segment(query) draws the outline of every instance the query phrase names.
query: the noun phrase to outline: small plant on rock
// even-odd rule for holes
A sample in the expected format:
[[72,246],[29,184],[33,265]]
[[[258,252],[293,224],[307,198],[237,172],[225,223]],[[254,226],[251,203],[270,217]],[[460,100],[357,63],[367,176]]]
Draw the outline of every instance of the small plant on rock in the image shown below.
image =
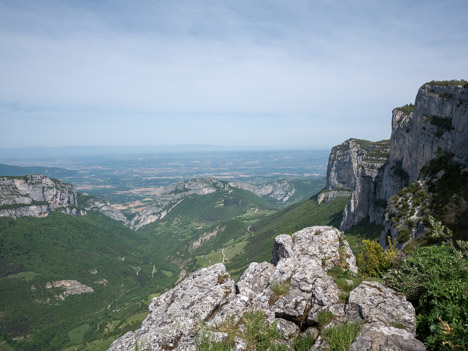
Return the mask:
[[323,335],[326,340],[330,346],[330,351],[348,351],[349,347],[358,334],[361,328],[361,324],[351,323],[346,323],[336,327],[328,328],[324,331]]

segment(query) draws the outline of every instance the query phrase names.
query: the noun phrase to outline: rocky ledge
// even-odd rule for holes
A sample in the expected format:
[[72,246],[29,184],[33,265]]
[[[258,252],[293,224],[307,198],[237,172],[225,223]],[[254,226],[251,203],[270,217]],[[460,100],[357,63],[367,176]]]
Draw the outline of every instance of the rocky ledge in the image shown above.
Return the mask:
[[[341,232],[334,228],[317,226],[304,229],[292,235],[281,235],[275,238],[272,263],[251,263],[236,285],[222,264],[217,264],[193,273],[173,289],[153,299],[149,307],[149,312],[140,329],[127,333],[112,344],[109,350],[115,351],[132,350],[197,350],[201,335],[208,335],[209,339],[224,342],[229,338],[229,326],[237,326],[239,330],[245,329],[243,322],[247,314],[254,311],[261,312],[267,322],[276,327],[280,337],[278,343],[289,347],[299,338],[305,335],[313,339],[309,350],[325,350],[329,348],[325,330],[351,322],[360,328],[355,339],[350,346],[350,350],[425,350],[424,344],[415,339],[415,310],[404,296],[376,282],[363,281],[356,288],[352,280],[344,280],[345,284],[354,287],[349,294],[339,288],[344,286],[334,278],[332,272],[342,268],[349,272],[357,272],[354,256]],[[233,350],[249,350],[249,341],[241,336],[235,336]]]

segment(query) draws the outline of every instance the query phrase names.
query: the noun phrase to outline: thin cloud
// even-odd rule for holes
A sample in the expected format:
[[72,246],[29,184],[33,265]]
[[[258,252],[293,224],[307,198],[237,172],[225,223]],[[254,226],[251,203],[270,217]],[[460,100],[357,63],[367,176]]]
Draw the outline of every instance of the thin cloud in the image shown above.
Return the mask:
[[[342,141],[343,135],[374,139],[388,137],[390,133],[389,120],[392,107],[411,102],[420,84],[432,79],[467,78],[466,64],[468,32],[463,20],[468,6],[465,1],[452,1],[450,8],[445,1],[388,2],[380,1],[253,1],[140,1],[65,2],[61,1],[17,1],[0,3],[0,98],[1,146],[112,144],[152,144],[151,127],[165,132],[166,143],[228,143],[275,145],[308,144],[303,131],[309,129],[309,145],[327,147]],[[74,128],[87,135],[58,141],[54,136]],[[101,132],[113,117],[112,133]],[[48,132],[37,135],[39,125]],[[186,125],[190,132],[179,132]],[[24,121],[36,120],[34,126]]]

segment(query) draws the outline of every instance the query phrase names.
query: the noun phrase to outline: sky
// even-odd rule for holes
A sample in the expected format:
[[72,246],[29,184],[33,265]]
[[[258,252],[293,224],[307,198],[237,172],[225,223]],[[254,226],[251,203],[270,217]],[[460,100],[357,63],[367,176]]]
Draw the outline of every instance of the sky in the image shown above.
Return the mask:
[[196,144],[234,147],[288,149],[326,149],[351,137],[378,141],[391,137],[391,109],[414,101],[418,88],[429,80],[468,79],[468,0],[415,0],[411,1],[351,0],[102,0],[0,0],[0,148],[76,146],[135,146]]

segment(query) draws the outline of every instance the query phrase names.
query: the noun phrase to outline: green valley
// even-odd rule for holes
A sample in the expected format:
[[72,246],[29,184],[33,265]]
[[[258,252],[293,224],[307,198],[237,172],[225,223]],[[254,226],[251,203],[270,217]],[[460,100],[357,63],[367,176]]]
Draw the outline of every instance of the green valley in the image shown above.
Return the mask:
[[[226,182],[199,180],[209,190],[198,190],[204,194],[188,193],[185,187],[176,187],[173,193],[165,194],[171,198],[161,218],[134,231],[122,222],[109,218],[109,207],[105,212],[101,206],[106,201],[78,193],[77,216],[65,214],[58,208],[45,217],[0,218],[0,346],[0,350],[105,350],[115,338],[138,327],[147,314],[147,309],[152,297],[172,287],[187,274],[208,265],[223,261],[237,278],[250,262],[260,259],[269,260],[272,239],[279,233],[288,233],[308,225],[337,223],[346,200],[342,199],[318,207],[315,197],[279,210],[272,202],[249,191],[231,186]],[[324,186],[323,178],[295,181],[295,199],[304,198],[307,191],[317,192]],[[99,204],[89,210],[90,201]],[[7,205],[22,208],[23,204]]]

